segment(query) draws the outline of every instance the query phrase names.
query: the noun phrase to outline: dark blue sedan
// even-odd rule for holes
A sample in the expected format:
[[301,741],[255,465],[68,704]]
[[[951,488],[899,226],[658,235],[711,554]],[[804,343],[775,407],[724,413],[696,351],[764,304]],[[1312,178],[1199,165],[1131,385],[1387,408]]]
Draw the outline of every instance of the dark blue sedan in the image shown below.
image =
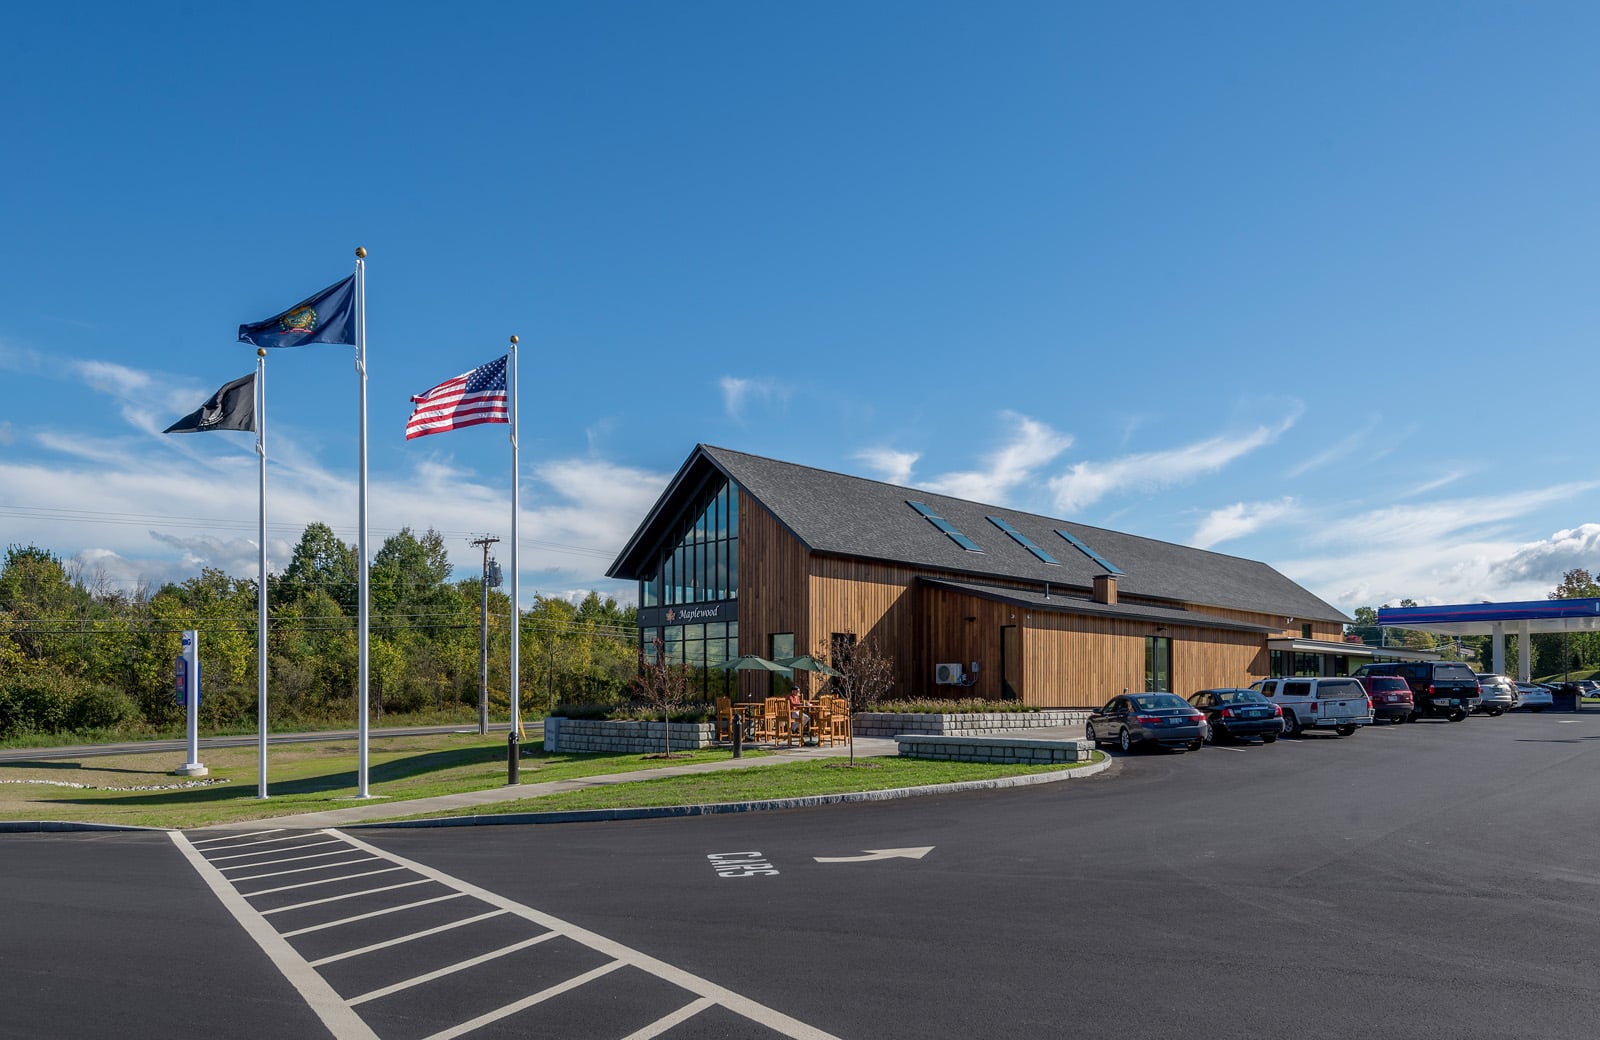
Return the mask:
[[1283,730],[1282,712],[1279,706],[1255,690],[1226,688],[1200,691],[1189,698],[1189,703],[1206,714],[1208,726],[1206,739],[1211,742],[1229,741],[1258,736],[1266,743],[1275,742]]
[[1086,736],[1098,746],[1103,743],[1115,743],[1126,752],[1138,745],[1151,744],[1195,750],[1203,745],[1206,717],[1180,697],[1170,692],[1148,692],[1137,694],[1125,694],[1114,698],[1104,706],[1093,711],[1086,723]]

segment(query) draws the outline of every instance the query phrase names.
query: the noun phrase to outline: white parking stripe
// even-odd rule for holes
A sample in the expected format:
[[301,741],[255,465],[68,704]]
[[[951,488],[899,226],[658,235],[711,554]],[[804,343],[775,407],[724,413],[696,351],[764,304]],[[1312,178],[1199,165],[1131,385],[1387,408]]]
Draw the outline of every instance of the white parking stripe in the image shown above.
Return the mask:
[[173,831],[168,835],[221,902],[268,956],[321,1020],[336,1040],[378,1040],[377,1036],[348,1005],[263,918],[255,912],[222,874],[208,864],[201,853],[179,832]]
[[[266,867],[275,866],[286,863],[325,858],[332,856],[346,855],[350,850],[346,847],[342,847],[338,850],[301,856],[292,856],[269,860],[260,860],[247,864],[237,864],[217,868],[223,872],[246,869],[255,869]],[[332,844],[341,844],[336,841]]]
[[[382,869],[367,871],[360,873],[281,886],[242,894],[247,898],[251,898],[303,888],[335,883],[405,870],[403,867],[388,867]],[[232,879],[236,881],[247,879]]]
[[702,997],[688,1004],[669,1015],[621,1039],[624,1040],[651,1040],[703,1010],[715,1006],[715,1002],[708,998]]
[[583,985],[624,966],[623,961],[613,961],[554,986],[458,1025],[431,1035],[424,1040],[450,1040],[538,1004],[546,1000]]
[[[265,839],[258,841],[219,846],[215,849],[200,850],[204,853],[278,843],[288,841],[302,840],[309,835],[305,832],[294,832],[278,838]],[[274,831],[255,832],[258,833],[277,833]]]
[[698,995],[706,997],[733,1012],[796,1040],[839,1040],[832,1035],[670,964],[644,954],[615,941],[451,876],[428,866],[377,848],[337,830],[330,830],[358,848],[384,857],[417,873],[474,896],[482,901],[562,934],[566,937]]
[[252,837],[264,834],[281,833],[283,828],[274,828],[255,832],[249,832],[241,834],[230,834],[212,838],[198,839],[189,843],[195,848],[216,843],[237,841],[243,838]]
[[477,966],[558,937],[557,932],[546,932],[539,935],[475,957],[351,998],[348,1002],[353,1006],[384,997],[427,982]]
[[285,938],[297,936],[374,918],[423,906],[463,897],[465,893],[453,892],[445,895],[357,915],[281,933]]
[[259,911],[264,916],[355,898],[413,886],[436,883],[428,879],[422,879],[347,893]]
[[381,858],[376,856],[364,856],[356,859],[324,864],[318,866],[297,868],[295,869],[241,877],[232,880],[240,882],[297,874],[366,862]]
[[[260,851],[226,856],[207,856],[208,862],[215,864],[223,861],[271,855],[280,850],[261,850]],[[282,851],[294,851],[331,844],[340,844],[336,839],[330,839],[326,841],[312,842],[301,845],[294,846],[292,850],[281,850]]]
[[503,915],[507,912],[501,908],[492,911],[439,926],[316,960],[310,962],[312,967],[318,967],[385,949]]

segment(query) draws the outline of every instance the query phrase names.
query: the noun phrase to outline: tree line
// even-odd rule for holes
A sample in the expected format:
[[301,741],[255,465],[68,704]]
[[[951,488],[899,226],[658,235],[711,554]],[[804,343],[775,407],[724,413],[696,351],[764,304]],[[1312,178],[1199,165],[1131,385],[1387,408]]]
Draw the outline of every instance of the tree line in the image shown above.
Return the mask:
[[[41,547],[12,545],[0,567],[0,740],[31,733],[160,732],[182,725],[183,710],[174,697],[174,672],[183,630],[199,631],[202,671],[201,726],[214,730],[255,728],[257,692],[257,582],[209,567],[184,582],[122,592]],[[442,537],[431,529],[418,537],[408,528],[384,540],[369,566],[369,700],[375,722],[385,716],[475,718],[479,695],[480,579],[454,580]],[[305,529],[285,569],[267,576],[269,620],[267,649],[269,718],[274,729],[355,721],[358,674],[358,555],[325,524],[314,522]],[[520,695],[523,714],[537,716],[554,703],[610,703],[625,700],[638,667],[636,612],[592,591],[579,603],[539,596],[520,616]],[[489,590],[489,685],[491,717],[508,718],[511,605],[503,591]]]
[[[1385,631],[1377,626],[1377,610],[1367,605],[1354,611],[1354,624],[1347,626],[1347,632],[1370,646],[1389,646],[1439,651],[1445,660],[1468,660],[1477,671],[1485,672],[1493,667],[1492,636],[1469,636],[1454,640],[1427,632],[1390,628]],[[1530,636],[1531,654],[1529,674],[1535,677],[1549,677],[1600,668],[1600,632],[1540,633]],[[1600,585],[1586,568],[1574,568],[1563,573],[1561,581],[1547,596],[1549,600],[1600,598]],[[1520,651],[1517,639],[1508,636],[1505,642],[1505,671],[1512,675],[1518,674]],[[1407,598],[1398,603],[1399,608],[1419,606],[1415,600]]]

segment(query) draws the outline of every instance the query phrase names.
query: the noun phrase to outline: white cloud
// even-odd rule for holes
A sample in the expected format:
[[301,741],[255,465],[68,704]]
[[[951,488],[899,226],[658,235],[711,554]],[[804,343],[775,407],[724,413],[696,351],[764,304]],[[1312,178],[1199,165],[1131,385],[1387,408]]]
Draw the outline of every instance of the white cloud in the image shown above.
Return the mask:
[[1587,569],[1592,575],[1600,571],[1600,524],[1588,523],[1575,528],[1558,531],[1548,538],[1524,545],[1508,557],[1491,565],[1491,575],[1506,581],[1539,581],[1553,591],[1567,571],[1577,568]]
[[[1322,451],[1290,468],[1286,474],[1291,477],[1297,477],[1330,464],[1346,457],[1353,453],[1377,427],[1381,420],[1379,416],[1372,416],[1361,429],[1356,430]],[[1379,455],[1388,453],[1386,447]]]
[[789,392],[771,379],[748,379],[729,376],[720,379],[719,385],[723,393],[725,410],[730,417],[737,421],[743,421],[743,410],[753,399],[765,404],[777,403],[786,406]]
[[1237,503],[1211,512],[1198,528],[1189,543],[1198,548],[1208,548],[1222,542],[1250,535],[1269,525],[1294,516],[1300,511],[1294,498],[1286,497],[1275,502],[1251,503]]
[[1590,565],[1600,551],[1600,525],[1586,524],[1532,544],[1508,536],[1508,528],[1516,521],[1547,506],[1574,498],[1600,485],[1590,481],[1515,493],[1422,504],[1390,506],[1344,518],[1317,522],[1306,537],[1316,552],[1303,558],[1273,561],[1278,569],[1347,611],[1412,598],[1424,604],[1542,599],[1570,567]]
[[1237,459],[1273,441],[1297,421],[1301,410],[1297,408],[1275,427],[1262,426],[1239,436],[1220,435],[1174,449],[1130,455],[1104,463],[1082,462],[1074,464],[1069,471],[1049,481],[1056,507],[1062,515],[1069,516],[1113,493],[1128,490],[1152,491],[1191,481],[1202,475],[1218,471]]
[[1016,426],[1011,440],[984,459],[985,470],[947,473],[922,484],[927,490],[973,501],[1002,504],[1011,489],[1032,479],[1039,468],[1051,462],[1073,443],[1073,438],[1025,416],[1010,411],[999,413],[1002,423]]
[[910,484],[913,467],[920,457],[920,453],[895,451],[887,448],[870,448],[857,452],[854,457],[861,461],[878,474],[878,479],[892,484],[905,485]]

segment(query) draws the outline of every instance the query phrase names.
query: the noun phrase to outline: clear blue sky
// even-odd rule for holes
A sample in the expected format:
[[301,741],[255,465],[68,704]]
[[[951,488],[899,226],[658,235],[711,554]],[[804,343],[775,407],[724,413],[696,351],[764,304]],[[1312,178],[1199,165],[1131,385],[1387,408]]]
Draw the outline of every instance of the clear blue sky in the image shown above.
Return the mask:
[[[108,584],[183,579],[205,565],[254,576],[256,489],[251,435],[158,432],[255,362],[236,325],[265,318],[351,271],[355,246],[367,247],[371,531],[439,529],[464,575],[478,566],[473,534],[509,535],[509,451],[503,426],[403,440],[409,395],[501,354],[511,333],[522,337],[522,594],[634,593],[602,577],[609,561],[697,441],[1265,560],[1340,607],[1542,597],[1571,566],[1600,570],[1600,468],[1595,461],[1600,62],[1600,7],[1589,3],[1228,4],[578,3],[519,4],[34,5],[10,11],[0,53],[7,159],[0,167],[0,542],[48,547]],[[320,519],[355,541],[358,384],[350,347],[304,347],[269,357],[269,566],[280,570],[305,523]]]

